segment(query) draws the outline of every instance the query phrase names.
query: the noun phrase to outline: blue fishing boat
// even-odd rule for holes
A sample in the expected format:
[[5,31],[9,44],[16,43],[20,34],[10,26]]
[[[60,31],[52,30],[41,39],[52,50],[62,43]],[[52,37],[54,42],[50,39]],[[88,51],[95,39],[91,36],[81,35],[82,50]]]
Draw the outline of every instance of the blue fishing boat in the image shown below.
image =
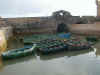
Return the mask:
[[15,49],[7,51],[1,54],[3,60],[4,60],[7,59],[5,60],[9,59],[13,59],[27,56],[34,54],[34,52],[36,48],[37,45],[35,44],[32,45],[34,46],[27,46],[23,48]]

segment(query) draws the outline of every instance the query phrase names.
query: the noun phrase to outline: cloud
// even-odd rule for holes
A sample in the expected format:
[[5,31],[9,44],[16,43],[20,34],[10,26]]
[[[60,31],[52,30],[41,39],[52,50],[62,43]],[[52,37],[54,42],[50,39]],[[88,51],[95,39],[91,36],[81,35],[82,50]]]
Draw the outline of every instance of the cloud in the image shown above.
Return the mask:
[[0,3],[0,16],[7,17],[16,17],[20,16],[18,17],[23,16],[21,17],[28,16],[44,16],[51,15],[51,13],[58,10],[63,10],[61,9],[68,11],[72,13],[72,15],[96,15],[96,7],[95,0],[1,0]]

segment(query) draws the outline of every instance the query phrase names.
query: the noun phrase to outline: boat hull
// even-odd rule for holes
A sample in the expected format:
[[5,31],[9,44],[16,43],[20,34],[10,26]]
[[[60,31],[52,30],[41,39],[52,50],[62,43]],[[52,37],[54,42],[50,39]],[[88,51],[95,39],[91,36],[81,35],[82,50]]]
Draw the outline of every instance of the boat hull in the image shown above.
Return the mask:
[[14,50],[12,50],[5,52],[1,54],[3,60],[14,59],[27,56],[34,54],[35,47],[34,45],[34,49],[30,49],[33,47],[30,46],[29,48],[27,47],[22,48]]

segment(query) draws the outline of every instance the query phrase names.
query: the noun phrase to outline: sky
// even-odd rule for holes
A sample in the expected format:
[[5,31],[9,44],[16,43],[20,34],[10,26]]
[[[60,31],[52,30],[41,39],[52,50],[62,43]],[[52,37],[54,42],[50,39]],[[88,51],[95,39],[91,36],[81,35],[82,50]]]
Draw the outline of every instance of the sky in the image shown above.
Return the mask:
[[29,17],[44,16],[48,16],[52,15],[52,12],[60,10],[64,10],[68,11],[74,16],[96,16],[97,9],[96,8],[96,4],[95,0],[0,0],[0,16],[5,17]]

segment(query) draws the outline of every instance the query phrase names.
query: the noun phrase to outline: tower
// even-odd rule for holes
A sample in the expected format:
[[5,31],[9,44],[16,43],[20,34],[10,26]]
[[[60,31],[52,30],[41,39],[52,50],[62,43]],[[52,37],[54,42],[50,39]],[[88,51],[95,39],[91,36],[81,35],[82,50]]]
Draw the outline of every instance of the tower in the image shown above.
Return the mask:
[[97,10],[97,16],[100,16],[100,0],[96,0]]

